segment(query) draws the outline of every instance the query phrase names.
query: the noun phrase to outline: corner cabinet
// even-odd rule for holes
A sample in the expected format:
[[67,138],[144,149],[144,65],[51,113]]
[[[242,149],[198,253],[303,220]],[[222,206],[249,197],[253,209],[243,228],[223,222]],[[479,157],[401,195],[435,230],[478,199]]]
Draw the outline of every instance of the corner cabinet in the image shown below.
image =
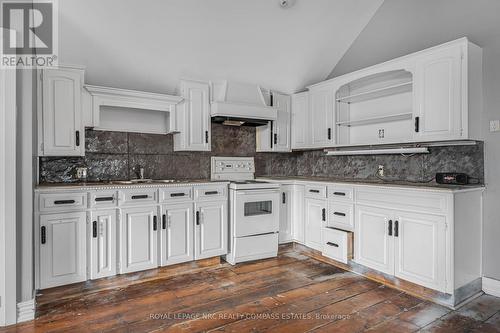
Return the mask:
[[211,151],[211,131],[210,108],[210,91],[208,82],[189,81],[183,80],[180,86],[180,93],[184,100],[177,106],[176,115],[177,127],[179,133],[174,134],[174,151]]
[[38,92],[38,125],[39,137],[38,152],[39,156],[84,156],[85,151],[84,146],[84,127],[82,117],[82,98],[84,77],[84,73],[83,69],[68,68],[55,68],[53,69],[44,69],[39,72],[40,76]]
[[272,92],[272,106],[277,108],[277,120],[267,125],[256,127],[256,148],[257,152],[291,152],[291,97],[280,93]]

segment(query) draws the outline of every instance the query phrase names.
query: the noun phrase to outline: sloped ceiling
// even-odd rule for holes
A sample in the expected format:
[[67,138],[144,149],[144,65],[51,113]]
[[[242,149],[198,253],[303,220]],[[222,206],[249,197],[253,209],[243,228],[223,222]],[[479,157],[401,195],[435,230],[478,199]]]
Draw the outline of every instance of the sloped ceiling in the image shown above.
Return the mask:
[[278,0],[64,0],[59,2],[59,45],[60,63],[86,66],[86,83],[166,93],[173,93],[180,78],[211,79],[225,79],[258,84],[287,93],[298,91],[306,85],[325,79],[380,6],[383,0],[297,0],[294,6],[285,10],[280,8]]

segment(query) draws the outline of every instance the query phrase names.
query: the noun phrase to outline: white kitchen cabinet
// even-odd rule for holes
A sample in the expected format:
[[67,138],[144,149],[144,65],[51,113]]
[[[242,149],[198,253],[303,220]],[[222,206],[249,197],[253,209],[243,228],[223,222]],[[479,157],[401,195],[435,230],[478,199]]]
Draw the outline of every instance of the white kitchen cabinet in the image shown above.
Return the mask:
[[84,156],[85,152],[84,143],[84,131],[82,109],[82,100],[84,73],[83,69],[67,68],[59,68],[55,69],[45,69],[40,72],[40,87],[39,91],[40,111],[38,115],[39,127],[38,125],[39,137],[39,156]]
[[156,206],[143,206],[145,207],[128,208],[122,209],[120,218],[121,236],[120,273],[127,273],[149,269],[157,267],[157,234],[158,222],[157,215],[158,211]]
[[277,108],[277,120],[267,125],[256,127],[256,142],[257,146],[256,148],[258,152],[287,152],[291,151],[291,97],[283,94],[272,92],[272,106]]
[[300,149],[309,148],[311,144],[311,129],[309,111],[309,92],[305,92],[299,93],[292,95],[291,104],[292,117],[291,118],[291,149]]
[[293,196],[294,190],[293,185],[281,185],[281,197],[280,216],[279,239],[279,243],[285,243],[293,241],[292,233],[292,229],[293,209],[292,211],[294,197]]
[[211,141],[210,98],[209,82],[188,81],[182,80],[180,90],[181,96],[185,99],[177,107],[177,119],[179,133],[174,134],[174,151],[211,151]]
[[463,76],[466,69],[463,57],[465,50],[462,44],[436,49],[435,51],[427,52],[419,56],[416,61],[415,90],[415,138],[420,141],[431,140],[463,139],[463,115],[465,105],[462,104],[463,95]]
[[310,129],[311,145],[312,148],[323,148],[331,146],[335,143],[334,122],[334,92],[332,88],[328,86],[311,88],[309,94]]
[[194,244],[193,202],[186,202],[166,205],[162,206],[162,219],[165,219],[165,225],[162,220],[161,241],[161,264],[162,266],[180,263],[190,261],[194,259]]
[[90,276],[90,279],[94,279],[116,275],[117,253],[117,213],[116,209],[110,209],[108,210],[98,210],[90,212],[90,223],[88,227],[89,253],[88,263]]
[[227,206],[227,201],[215,201],[213,202],[197,202],[195,205],[195,220],[196,224],[195,229],[195,254],[193,258],[197,260],[214,257],[227,254],[228,244],[228,223],[227,219],[228,215]]
[[305,187],[302,185],[293,185],[293,194],[291,203],[292,207],[292,234],[293,240],[301,244],[305,244],[305,229],[304,218],[305,214],[304,209],[304,205]]
[[76,212],[72,213],[63,213],[40,215],[40,227],[39,236],[40,246],[39,250],[40,259],[39,263],[40,273],[40,288],[43,289],[84,281],[86,280],[86,216],[85,212]]
[[314,199],[305,197],[305,245],[319,251],[323,250],[322,249],[322,230],[325,224],[326,220],[326,200]]

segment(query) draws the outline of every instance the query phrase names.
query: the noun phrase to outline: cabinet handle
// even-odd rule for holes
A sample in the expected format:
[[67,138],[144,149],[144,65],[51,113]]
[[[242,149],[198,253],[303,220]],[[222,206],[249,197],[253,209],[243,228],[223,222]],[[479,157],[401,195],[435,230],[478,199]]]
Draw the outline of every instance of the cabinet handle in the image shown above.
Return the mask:
[[153,216],[153,230],[156,231],[157,231],[157,216]]
[[273,138],[273,123],[274,122],[270,121],[270,148],[273,148],[274,141]]
[[309,192],[314,193],[320,193],[320,191],[318,190],[309,190]]
[[388,235],[391,236],[392,236],[392,220],[389,220],[388,223]]
[[333,194],[337,196],[346,196],[346,193],[342,192],[334,192]]
[[95,200],[97,202],[109,201],[113,201],[114,199],[114,197],[96,197]]
[[130,198],[134,200],[139,199],[147,199],[148,197],[148,195],[134,195]]
[[196,225],[200,225],[200,213],[198,210],[196,213]]
[[328,128],[328,140],[331,140],[331,128]]
[[282,192],[282,203],[285,204],[286,204],[286,193],[284,192]]
[[75,200],[55,200],[54,203],[55,205],[66,204],[74,204],[75,202]]
[[166,214],[163,214],[162,217],[162,229],[166,229]]
[[329,242],[325,243],[330,246],[337,247],[339,247],[339,245],[335,243]]
[[334,215],[345,217],[347,215],[344,213],[338,212],[334,212]]
[[75,136],[76,146],[80,146],[80,131],[77,130],[75,133]]
[[322,210],[322,221],[326,221],[326,210],[324,207]]
[[186,193],[172,193],[171,192],[170,197],[181,197],[186,195]]
[[274,134],[274,144],[276,145],[278,140],[278,136],[275,132]]
[[415,117],[415,125],[414,123],[415,128],[415,132],[417,132],[418,134],[419,130],[419,123],[420,117]]
[[41,228],[41,244],[45,244],[46,242],[46,228],[47,227],[43,226]]
[[216,191],[207,191],[206,190],[205,195],[216,195],[220,192]]
[[209,132],[207,131],[205,131],[205,140],[208,145],[209,139]]
[[93,221],[92,228],[92,230],[93,238],[97,238],[97,221]]
[[394,229],[394,235],[395,237],[399,237],[399,223],[396,219]]

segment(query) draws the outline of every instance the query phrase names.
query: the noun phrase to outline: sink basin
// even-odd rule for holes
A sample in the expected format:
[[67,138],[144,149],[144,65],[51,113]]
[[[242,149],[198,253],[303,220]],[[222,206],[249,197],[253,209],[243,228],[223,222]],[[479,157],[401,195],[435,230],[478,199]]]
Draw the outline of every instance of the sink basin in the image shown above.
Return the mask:
[[171,183],[178,182],[177,180],[171,179],[168,179],[164,180],[154,180],[154,182],[161,183]]

